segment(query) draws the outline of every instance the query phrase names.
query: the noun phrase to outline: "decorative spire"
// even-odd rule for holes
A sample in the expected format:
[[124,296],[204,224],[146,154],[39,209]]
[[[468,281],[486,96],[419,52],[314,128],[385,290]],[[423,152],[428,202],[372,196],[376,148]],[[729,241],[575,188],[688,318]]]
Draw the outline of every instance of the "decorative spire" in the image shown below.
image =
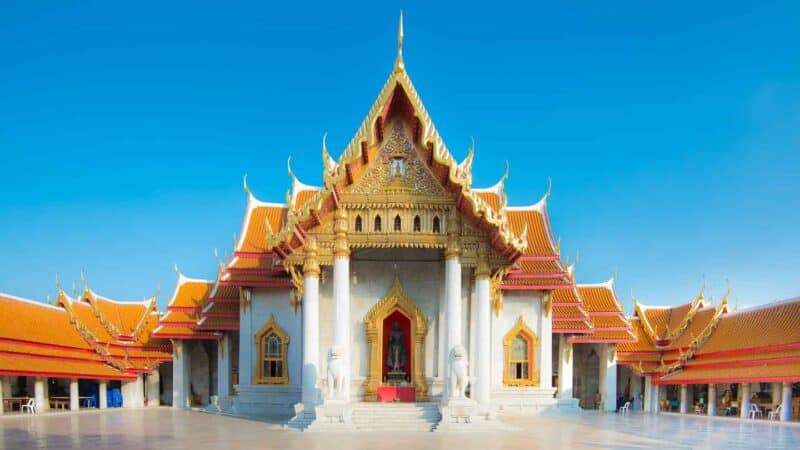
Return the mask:
[[251,194],[251,192],[248,186],[247,181],[247,174],[244,174],[243,179],[243,187],[244,191],[248,194]]
[[397,55],[395,63],[394,72],[404,72],[405,70],[402,53],[403,39],[404,36],[403,31],[403,13],[401,9],[400,13],[398,31],[397,39],[398,41],[398,48]]

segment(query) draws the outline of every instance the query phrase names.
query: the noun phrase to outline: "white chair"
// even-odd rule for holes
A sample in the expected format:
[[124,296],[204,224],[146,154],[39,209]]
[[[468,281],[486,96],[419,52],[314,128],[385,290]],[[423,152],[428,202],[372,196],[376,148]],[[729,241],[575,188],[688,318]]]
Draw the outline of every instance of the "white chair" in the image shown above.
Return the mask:
[[768,416],[768,420],[778,420],[780,419],[780,415],[784,404],[780,404],[773,410],[769,412]]
[[630,401],[626,401],[624,405],[620,408],[620,413],[627,413],[630,411],[631,403]]
[[21,406],[21,413],[37,414],[38,412],[37,405],[36,407],[35,399],[31,398],[26,402],[26,403]]
[[763,417],[763,414],[760,408],[755,404],[751,404],[750,406],[749,413],[749,417],[754,420],[756,416]]

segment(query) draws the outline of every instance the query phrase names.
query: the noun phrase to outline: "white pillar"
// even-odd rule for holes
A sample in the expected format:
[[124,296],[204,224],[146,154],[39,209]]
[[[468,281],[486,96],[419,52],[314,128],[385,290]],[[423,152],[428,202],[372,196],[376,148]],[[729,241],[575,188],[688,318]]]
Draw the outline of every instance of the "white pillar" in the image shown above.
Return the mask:
[[749,383],[741,383],[740,386],[741,401],[740,404],[740,417],[745,418],[749,417],[750,401],[751,396]]
[[445,355],[445,392],[448,394],[443,398],[449,398],[451,394],[449,390],[450,380],[450,372],[449,368],[450,364],[451,353],[455,347],[462,344],[462,327],[461,264],[458,253],[446,256],[445,271],[446,299],[447,303],[445,323],[446,327],[445,341],[447,352]]
[[679,410],[682,415],[688,413],[689,409],[688,389],[688,385],[684,384],[680,386],[680,408]]
[[541,301],[540,316],[540,359],[539,363],[540,371],[540,387],[545,388],[552,388],[552,329],[552,299],[550,294],[545,294]]
[[189,405],[190,383],[190,362],[189,347],[184,340],[176,340],[173,344],[174,348],[173,355],[173,378],[172,382],[173,392],[173,403],[172,407],[178,409],[186,409]]
[[0,415],[4,415],[4,411],[3,404],[4,406],[3,397],[5,387],[7,383],[5,379],[5,376],[0,376]]
[[135,380],[123,381],[121,388],[123,399],[123,408],[140,408],[144,406],[144,382],[142,374],[137,374]]
[[146,391],[147,407],[156,407],[160,405],[160,374],[157,367],[146,375]]
[[41,412],[45,411],[49,409],[49,399],[47,393],[47,378],[37,377],[34,383],[34,392],[35,404],[38,411]]
[[224,333],[221,339],[217,341],[218,348],[217,355],[217,378],[217,397],[221,400],[230,396],[231,384],[232,363],[231,356],[231,337],[229,333]]
[[334,257],[333,266],[333,301],[334,315],[333,313],[334,329],[333,344],[338,347],[343,351],[344,373],[344,380],[341,398],[349,400],[350,396],[351,365],[350,361],[351,346],[350,305],[349,264],[350,260],[348,254],[342,254]]
[[781,421],[792,421],[792,382],[783,382],[782,385],[782,410],[780,416]]
[[708,384],[707,407],[707,414],[710,416],[717,416],[717,390],[715,384]]
[[490,407],[490,394],[491,386],[490,382],[491,364],[491,333],[490,329],[491,319],[489,268],[485,261],[481,261],[475,271],[475,289],[477,309],[475,341],[476,348],[475,352],[476,380],[474,384],[474,399],[484,411]]
[[563,334],[559,334],[559,367],[558,390],[558,397],[564,399],[569,399],[573,398],[573,369],[572,344],[567,343],[567,337]]
[[98,409],[107,409],[107,381],[103,380],[98,383]]
[[69,406],[71,411],[75,411],[79,410],[80,406],[79,400],[79,386],[78,379],[70,379],[69,390]]
[[302,316],[303,331],[302,378],[302,402],[306,413],[314,413],[314,409],[319,402],[318,380],[319,376],[319,279],[320,269],[316,259],[317,251],[316,242],[310,238],[306,243],[306,257],[304,265]]
[[252,379],[254,371],[253,364],[256,357],[254,353],[254,332],[252,322],[252,308],[250,304],[251,300],[252,294],[249,288],[241,288],[240,297],[240,315],[239,348],[238,384],[244,386],[252,384]]
[[615,411],[617,399],[617,375],[616,352],[613,344],[602,344],[601,358],[599,370],[602,372],[600,378],[601,384],[600,391],[605,411]]
[[659,384],[652,383],[652,376],[651,379],[652,388],[651,386],[652,398],[652,402],[650,407],[652,413],[659,414],[661,410],[661,404],[660,406],[661,398],[660,399],[661,392],[661,388]]

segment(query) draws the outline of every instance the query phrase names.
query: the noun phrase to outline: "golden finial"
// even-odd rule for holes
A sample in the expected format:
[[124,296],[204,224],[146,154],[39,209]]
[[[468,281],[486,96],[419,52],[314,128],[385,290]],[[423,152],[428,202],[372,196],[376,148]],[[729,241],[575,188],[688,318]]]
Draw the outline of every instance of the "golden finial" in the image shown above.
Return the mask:
[[576,250],[576,255],[574,260],[573,265],[577,265],[577,264],[579,261],[579,252],[580,251]]
[[57,273],[56,272],[55,279],[55,285],[58,291],[63,291],[59,278],[59,274]]
[[174,270],[176,273],[176,274],[180,276],[181,274],[180,270],[177,264],[178,263],[174,263]]
[[394,68],[395,72],[403,72],[405,71],[402,53],[403,41],[404,34],[403,33],[403,13],[401,9],[399,20],[398,33],[397,37],[398,45],[397,56]]
[[556,248],[556,253],[560,253],[561,241],[561,237],[559,236],[557,241]]
[[247,181],[247,174],[244,174],[243,179],[243,187],[244,191],[248,194],[251,194],[251,192],[248,186]]
[[80,278],[82,283],[87,290],[88,288],[88,284],[84,274],[84,272],[82,269],[80,272]]
[[235,252],[238,247],[238,241],[237,234],[235,232],[232,234],[233,246]]
[[545,198],[547,198],[551,195],[552,189],[552,181],[551,177],[548,176],[548,188],[545,194]]
[[563,263],[563,264],[565,267],[569,267],[570,263],[569,264],[570,259],[569,255],[567,255]]
[[72,290],[71,290],[73,297],[77,297],[78,295],[77,286],[76,288],[76,284],[73,280],[72,286]]
[[509,160],[506,160],[506,168],[504,173],[500,180],[500,183],[503,184],[505,183],[509,176],[510,165]]
[[633,289],[631,289],[631,299],[634,306],[634,309],[638,308],[639,303],[638,302],[637,298],[635,297]]
[[611,277],[611,280],[610,280],[612,283],[615,282],[616,279],[618,275],[618,269],[615,269]]

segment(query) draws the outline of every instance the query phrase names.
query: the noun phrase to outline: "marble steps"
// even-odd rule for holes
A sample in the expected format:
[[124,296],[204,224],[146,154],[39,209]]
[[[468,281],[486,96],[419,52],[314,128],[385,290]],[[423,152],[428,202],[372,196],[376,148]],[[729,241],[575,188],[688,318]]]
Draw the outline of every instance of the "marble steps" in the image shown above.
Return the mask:
[[352,419],[354,427],[360,431],[420,431],[429,432],[434,430],[441,419],[437,403],[364,403],[358,403],[354,406]]

